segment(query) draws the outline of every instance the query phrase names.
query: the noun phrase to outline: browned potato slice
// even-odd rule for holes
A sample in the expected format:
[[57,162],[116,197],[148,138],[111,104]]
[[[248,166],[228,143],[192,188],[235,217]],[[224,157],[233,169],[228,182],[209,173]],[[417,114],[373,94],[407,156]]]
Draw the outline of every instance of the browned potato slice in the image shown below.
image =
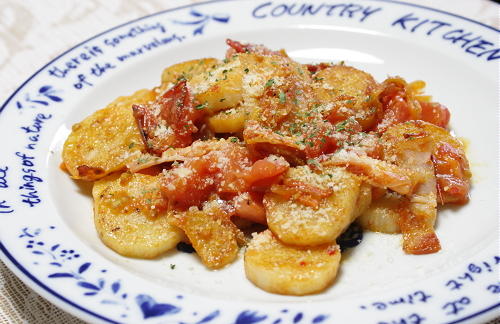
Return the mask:
[[164,69],[161,78],[161,86],[160,88],[162,92],[179,81],[181,79],[191,80],[194,76],[205,72],[210,69],[214,66],[220,63],[220,61],[214,58],[205,58],[203,59],[198,59],[182,62],[168,67]]
[[94,223],[100,238],[109,248],[124,256],[138,258],[153,258],[173,248],[184,237],[181,230],[169,224],[167,212],[162,210],[161,205],[163,201],[160,191],[158,177],[140,174],[123,173],[122,175],[114,174],[95,182],[92,192],[94,199]]
[[316,94],[321,102],[333,102],[333,109],[340,120],[354,117],[361,125],[365,129],[369,128],[375,122],[376,112],[376,107],[372,101],[371,95],[377,87],[377,83],[371,75],[365,72],[349,66],[341,65],[334,65],[316,73],[313,78],[316,82]]
[[353,217],[356,218],[363,214],[370,206],[372,202],[372,186],[364,182],[363,182],[360,187],[360,191],[356,202],[355,209],[353,213]]
[[155,99],[156,93],[150,90],[139,90],[132,95],[119,97],[103,109],[96,112],[79,123],[75,124],[63,147],[62,159],[66,168],[73,178],[87,180],[97,180],[112,172],[124,169],[126,164],[137,158],[144,149],[144,145],[131,110],[132,104],[145,104]]
[[254,236],[246,250],[244,262],[246,275],[248,279],[261,289],[273,293],[289,295],[305,295],[320,292],[330,285],[336,277],[341,257],[340,248],[334,243],[310,247],[300,247],[288,246],[279,241],[271,231],[267,230]]
[[217,269],[221,268],[235,260],[239,251],[238,244],[238,240],[243,239],[242,234],[239,230],[231,221],[228,214],[223,211],[215,199],[205,203],[201,211],[196,207],[191,207],[187,212],[176,212],[175,216],[171,218],[171,223],[183,229],[203,263],[210,269]]
[[349,225],[354,219],[355,209],[359,194],[361,182],[360,178],[338,167],[325,168],[320,174],[314,173],[307,165],[289,169],[286,178],[295,180],[315,186],[322,189],[330,189],[333,193],[328,197],[321,200],[318,209],[313,208],[285,198],[274,193],[266,193],[264,201],[269,229],[282,241],[286,244],[297,245],[315,245],[333,242]]
[[[309,91],[305,85],[310,84],[311,80],[306,69],[302,69],[302,65],[282,56],[265,56],[249,53],[237,55],[225,61],[214,68],[192,78],[189,83],[195,97],[207,110],[210,114],[214,114],[221,110],[234,108],[242,104],[249,119],[256,119],[270,125],[277,125],[293,109],[300,110],[307,109],[308,101],[303,99]],[[289,100],[283,104],[283,96],[289,92]]]
[[218,111],[235,107],[242,101],[242,85],[243,71],[239,59],[232,59],[224,63],[217,65],[213,68],[194,76],[189,82],[191,89],[195,98],[206,110],[209,114],[214,114]]
[[312,80],[306,68],[286,57],[280,56],[259,56],[247,54],[240,56],[240,60],[246,69],[243,80],[243,105],[248,115],[247,119],[256,121],[261,125],[274,130],[281,130],[288,129],[291,123],[308,120],[307,113],[316,101],[311,88]]
[[366,211],[364,211],[357,221],[363,228],[371,231],[391,234],[396,233],[400,233],[400,229],[398,221],[399,217],[398,209],[401,202],[401,196],[394,193],[389,193],[373,202]]
[[213,116],[208,119],[208,124],[211,130],[216,133],[236,133],[242,131],[244,127],[245,121],[245,112],[241,107],[231,109],[222,111]]
[[368,73],[350,66],[342,65],[334,65],[318,72],[313,79],[322,83],[324,90],[330,90],[330,94],[351,96],[364,99],[367,94],[368,94],[376,88],[377,84],[373,77]]

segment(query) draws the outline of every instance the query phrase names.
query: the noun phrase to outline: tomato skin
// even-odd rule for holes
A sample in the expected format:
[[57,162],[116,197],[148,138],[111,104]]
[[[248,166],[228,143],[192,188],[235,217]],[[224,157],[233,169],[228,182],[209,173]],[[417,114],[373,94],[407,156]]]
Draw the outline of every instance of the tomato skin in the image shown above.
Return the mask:
[[422,120],[433,124],[440,127],[444,128],[448,125],[450,118],[450,111],[444,106],[435,102],[429,102],[414,98],[415,95],[412,90],[407,88],[406,82],[401,79],[396,78],[394,79],[385,81],[383,90],[379,94],[378,98],[381,108],[378,114],[379,116],[375,131],[379,133],[383,133],[392,125],[411,120]]
[[336,151],[338,147],[337,142],[337,138],[333,137],[333,135],[335,132],[335,128],[332,124],[325,122],[320,123],[316,123],[314,128],[310,128],[304,135],[305,141],[305,147],[304,152],[307,159],[312,159],[318,157],[323,154],[332,153]]
[[263,194],[255,192],[249,192],[243,194],[239,196],[234,199],[235,215],[248,220],[265,225],[267,224],[266,213],[263,203]]
[[380,133],[384,132],[392,125],[407,121],[411,119],[412,113],[409,105],[407,101],[407,95],[403,84],[395,83],[389,83],[379,96],[379,101],[382,106],[382,116],[376,126],[375,131]]
[[[205,158],[201,158],[187,162],[183,165],[175,167],[161,179],[161,186],[164,197],[168,199],[172,207],[179,209],[186,209],[192,206],[199,206],[208,199],[211,193],[215,190],[216,186],[214,179],[214,173],[211,169],[211,161]],[[184,174],[180,175],[183,170]]]
[[176,134],[183,136],[189,135],[197,131],[197,127],[193,124],[200,119],[204,115],[203,111],[195,109],[193,105],[193,99],[186,80],[183,80],[179,82],[172,88],[163,94],[159,99],[160,104],[162,105],[162,109],[160,113],[161,118],[174,128]]
[[[149,152],[154,154],[159,155],[170,147],[185,147],[191,145],[193,141],[192,135],[198,131],[198,129],[195,124],[201,120],[205,113],[194,108],[193,98],[185,80],[184,79],[158,97],[154,103],[150,105],[132,105],[133,113],[144,140],[146,146]],[[164,134],[158,133],[158,129],[162,127],[166,130]]]
[[[289,165],[284,159],[272,157],[259,160],[252,164],[248,149],[237,144],[230,143],[220,151],[213,151],[200,158],[187,161],[180,165],[174,167],[162,177],[162,190],[165,198],[171,202],[173,208],[186,209],[191,206],[199,206],[208,199],[211,194],[218,194],[222,199],[230,200],[234,197],[247,192],[251,198],[251,205],[258,209],[259,205],[258,192],[262,192],[275,183],[279,181],[282,174],[288,170]],[[255,219],[262,221],[262,212],[257,211],[253,213]],[[247,210],[242,212],[246,216],[253,214]]]
[[281,175],[285,173],[289,168],[289,164],[283,160],[273,161],[268,158],[263,158],[265,159],[258,160],[254,163],[249,171],[245,176],[245,180],[249,188],[252,188],[253,190],[260,191],[260,189],[264,189],[275,183],[279,181]]
[[443,128],[447,127],[450,119],[450,113],[448,109],[444,106],[438,103],[432,102],[419,102],[421,107],[421,119]]
[[447,143],[443,143],[439,146],[438,146],[432,157],[436,178],[438,197],[438,201],[443,204],[448,203],[465,204],[469,199],[468,195],[470,188],[470,172],[468,162],[463,153],[454,147]]
[[320,71],[332,66],[332,64],[328,63],[322,63],[324,62],[317,64],[306,64],[306,66],[308,70],[311,74],[314,74]]
[[[217,185],[217,191],[219,194],[224,193],[231,193],[236,194],[245,191],[247,187],[247,184],[244,178],[245,172],[251,165],[251,156],[247,148],[234,144],[233,144],[224,149],[221,154],[226,162],[224,163],[222,167],[216,165],[217,171],[217,175],[216,179]],[[218,164],[221,157],[220,155],[216,155],[211,153],[214,165]]]
[[161,173],[163,169],[162,165],[156,165],[143,169],[142,169],[137,172],[143,174],[147,175],[156,176]]
[[226,58],[231,58],[233,54],[248,53],[255,53],[261,55],[268,55],[287,56],[283,51],[274,51],[269,49],[263,45],[254,44],[248,43],[243,43],[230,39],[226,39],[226,43],[230,48],[226,54]]

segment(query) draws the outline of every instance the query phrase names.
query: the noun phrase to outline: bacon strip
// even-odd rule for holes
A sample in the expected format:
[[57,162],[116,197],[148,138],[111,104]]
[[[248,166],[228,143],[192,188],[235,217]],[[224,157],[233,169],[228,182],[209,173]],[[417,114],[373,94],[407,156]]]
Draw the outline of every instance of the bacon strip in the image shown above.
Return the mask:
[[321,161],[322,166],[343,166],[350,172],[365,177],[367,182],[373,186],[385,189],[388,188],[402,195],[407,195],[412,192],[418,180],[413,176],[409,170],[397,166],[383,161],[371,158],[367,156],[359,155],[354,152],[342,151],[338,153],[327,155]]
[[411,208],[410,204],[408,204],[401,208],[399,212],[400,216],[399,223],[403,237],[403,249],[406,253],[418,255],[438,252],[441,248],[439,240],[434,230],[433,225],[429,221],[428,216],[426,212],[420,212],[415,208]]

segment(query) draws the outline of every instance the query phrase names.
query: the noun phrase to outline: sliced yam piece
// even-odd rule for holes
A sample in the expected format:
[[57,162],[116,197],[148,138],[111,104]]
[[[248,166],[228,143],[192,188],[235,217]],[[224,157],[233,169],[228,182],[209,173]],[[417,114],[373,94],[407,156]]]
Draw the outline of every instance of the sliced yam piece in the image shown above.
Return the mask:
[[213,132],[218,133],[237,133],[242,131],[244,127],[245,123],[245,111],[240,107],[222,111],[214,115],[208,119],[208,125]]
[[372,101],[372,95],[379,85],[370,74],[352,67],[343,65],[333,65],[323,69],[315,74],[313,78],[315,82],[315,92],[318,98],[322,102],[333,102],[333,107],[329,117],[333,123],[344,120],[350,117],[354,117],[358,123],[362,126],[363,130],[368,129],[376,122],[377,105]]
[[156,92],[149,90],[140,90],[129,96],[119,97],[103,109],[96,112],[79,123],[75,124],[63,147],[62,159],[67,170],[73,178],[91,181],[101,178],[112,172],[125,169],[127,164],[137,158],[140,154],[145,149],[141,135],[133,115],[131,105],[136,104],[145,104],[154,100],[156,96]]
[[148,259],[156,257],[176,246],[184,236],[181,230],[169,224],[159,186],[158,177],[140,174],[123,173],[122,175],[114,174],[95,182],[92,192],[94,200],[94,222],[99,236],[106,246],[123,256]]
[[255,53],[241,53],[230,58],[213,68],[192,78],[189,83],[196,99],[211,115],[220,111],[240,106],[244,107],[246,119],[255,119],[267,126],[274,127],[278,125],[293,111],[304,111],[308,109],[308,100],[304,100],[306,93],[312,92],[308,86],[311,80],[306,70],[302,71],[302,66],[287,57],[276,55],[263,56]]
[[192,244],[204,265],[211,269],[219,269],[232,262],[236,259],[239,251],[238,242],[244,239],[242,232],[232,223],[229,216],[222,208],[216,200],[210,200],[204,204],[202,211],[196,207],[192,207],[188,210],[175,212],[175,216],[171,220],[172,224],[183,229],[189,240]]
[[309,74],[303,66],[283,56],[261,56],[250,54],[240,54],[240,60],[246,68],[243,80],[243,104],[248,114],[248,120],[255,120],[261,125],[274,130],[283,131],[287,124],[301,121],[305,122],[308,118],[307,113],[316,101],[311,88],[312,82]]
[[270,229],[280,240],[287,244],[298,245],[315,245],[333,242],[349,225],[353,220],[360,189],[361,179],[339,167],[325,168],[321,174],[314,173],[307,165],[289,169],[283,181],[297,181],[311,186],[320,190],[330,190],[331,194],[324,198],[319,199],[319,203],[315,208],[314,204],[307,206],[300,201],[307,201],[299,196],[288,197],[271,192],[265,194],[264,201],[267,217],[267,222]]
[[371,93],[377,86],[377,83],[373,77],[373,76],[368,73],[350,66],[339,64],[337,65],[333,65],[325,68],[315,74],[313,80],[323,83],[324,89],[331,90],[330,93],[337,93],[338,95],[342,94],[355,97],[364,100],[366,95]]
[[401,196],[394,193],[390,193],[371,203],[367,210],[362,213],[360,217],[358,217],[357,222],[365,229],[375,232],[387,233],[388,234],[400,233],[399,220],[399,214],[398,210],[401,203]]
[[211,68],[206,70],[202,73],[196,75],[188,82],[193,92],[195,99],[200,103],[199,109],[204,109],[209,113],[214,114],[218,111],[235,107],[242,101],[242,86],[243,72],[239,59],[234,59],[228,60]]
[[372,202],[372,186],[364,182],[363,182],[360,187],[359,193],[353,214],[353,218],[357,218],[365,212],[370,206]]
[[244,258],[244,265],[247,278],[258,287],[268,292],[287,295],[305,295],[319,292],[330,286],[336,277],[341,257],[340,249],[336,243],[327,244],[311,247],[301,247],[287,246],[277,239],[270,230],[266,230],[258,234],[255,234],[247,247]]
[[183,79],[187,80],[191,80],[195,76],[199,74],[203,73],[220,63],[220,61],[214,58],[205,58],[201,59],[196,59],[183,62],[172,65],[164,69],[161,76],[161,84],[160,89],[162,92],[166,90],[179,81]]

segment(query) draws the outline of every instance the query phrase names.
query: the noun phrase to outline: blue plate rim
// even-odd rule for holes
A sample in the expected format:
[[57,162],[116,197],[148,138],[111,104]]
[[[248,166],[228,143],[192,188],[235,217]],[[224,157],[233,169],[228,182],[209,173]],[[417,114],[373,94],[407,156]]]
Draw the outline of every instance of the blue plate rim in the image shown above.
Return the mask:
[[[160,11],[134,19],[107,29],[77,44],[63,52],[47,63],[40,68],[18,87],[6,100],[0,108],[0,115],[11,101],[17,94],[23,88],[47,67],[55,62],[68,53],[77,48],[99,37],[115,30],[142,20],[169,12],[215,3],[224,2],[234,2],[243,0],[211,0],[180,6]],[[13,267],[20,272],[41,289],[81,312],[103,321],[110,323],[120,323],[83,307],[61,295],[46,285],[30,272],[11,254],[0,239],[0,252],[11,262],[6,264],[8,268]],[[395,0],[364,0],[367,1],[380,2],[419,8],[446,15],[470,22],[478,25],[498,33],[500,33],[500,29],[472,19],[443,10],[422,5]],[[452,324],[461,323],[484,314],[500,307],[500,302],[489,306],[482,310],[448,323],[446,324]]]

